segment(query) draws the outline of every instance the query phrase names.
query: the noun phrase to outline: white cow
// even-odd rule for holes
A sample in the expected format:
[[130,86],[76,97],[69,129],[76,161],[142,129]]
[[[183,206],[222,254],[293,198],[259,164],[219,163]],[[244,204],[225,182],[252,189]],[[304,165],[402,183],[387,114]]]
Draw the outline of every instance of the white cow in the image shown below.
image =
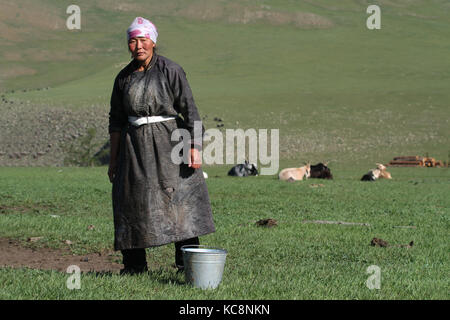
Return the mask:
[[310,176],[310,165],[309,163],[299,168],[287,168],[282,170],[279,174],[279,179],[282,180],[286,181],[291,180],[297,181],[298,180],[303,180],[303,178],[308,179]]

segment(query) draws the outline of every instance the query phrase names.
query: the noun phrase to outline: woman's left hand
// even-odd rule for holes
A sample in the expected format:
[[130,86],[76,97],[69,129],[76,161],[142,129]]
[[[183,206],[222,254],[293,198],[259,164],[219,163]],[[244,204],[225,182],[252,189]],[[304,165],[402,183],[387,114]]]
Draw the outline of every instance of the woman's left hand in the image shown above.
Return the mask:
[[190,151],[189,164],[188,166],[193,168],[196,169],[200,168],[202,164],[202,161],[201,156],[199,150],[195,149],[196,148],[191,148]]

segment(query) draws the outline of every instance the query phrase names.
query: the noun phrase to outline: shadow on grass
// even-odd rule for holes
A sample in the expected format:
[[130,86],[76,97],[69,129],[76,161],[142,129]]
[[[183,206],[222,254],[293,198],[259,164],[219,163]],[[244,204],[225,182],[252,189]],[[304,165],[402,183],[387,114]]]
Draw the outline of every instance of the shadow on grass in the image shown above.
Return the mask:
[[151,269],[146,272],[138,274],[126,274],[122,275],[118,272],[106,271],[96,271],[82,272],[86,275],[97,277],[111,277],[115,276],[124,277],[148,277],[153,279],[163,284],[172,284],[183,285],[183,286],[187,284],[184,279],[184,272],[180,272],[176,270],[172,270],[165,268],[161,268],[157,269]]
[[186,285],[186,282],[184,280],[184,272],[180,272],[176,270],[170,270],[161,268],[159,269],[149,270],[147,273],[148,275],[156,280],[162,284],[169,284]]

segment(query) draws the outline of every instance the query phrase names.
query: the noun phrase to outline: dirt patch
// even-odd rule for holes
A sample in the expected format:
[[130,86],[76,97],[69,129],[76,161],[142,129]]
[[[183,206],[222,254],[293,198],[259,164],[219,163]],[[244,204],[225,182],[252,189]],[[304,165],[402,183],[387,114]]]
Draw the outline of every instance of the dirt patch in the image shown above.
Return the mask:
[[35,204],[31,205],[16,205],[12,206],[4,205],[0,205],[0,214],[5,214],[24,213],[32,212],[39,213],[45,210],[52,210],[56,208],[55,206],[49,205],[40,205]]
[[269,218],[268,219],[264,219],[260,220],[255,223],[257,226],[266,227],[270,228],[278,225],[277,220]]
[[23,206],[8,206],[0,205],[0,214],[19,213],[24,213],[30,211],[31,209],[27,207]]
[[393,244],[395,245],[390,244],[386,241],[380,238],[373,238],[371,241],[370,245],[372,246],[381,247],[395,247],[408,248],[412,248],[414,244],[414,241],[412,241],[408,244],[407,245],[399,244]]
[[24,247],[19,241],[6,238],[0,238],[0,267],[7,267],[20,268],[27,267],[32,269],[51,270],[55,270],[65,272],[70,265],[77,265],[82,272],[106,272],[117,273],[124,266],[114,261],[120,258],[113,252],[93,253],[82,255],[73,255],[69,248],[63,249],[37,248],[32,248]]
[[324,187],[324,184],[311,184],[310,187],[313,188]]

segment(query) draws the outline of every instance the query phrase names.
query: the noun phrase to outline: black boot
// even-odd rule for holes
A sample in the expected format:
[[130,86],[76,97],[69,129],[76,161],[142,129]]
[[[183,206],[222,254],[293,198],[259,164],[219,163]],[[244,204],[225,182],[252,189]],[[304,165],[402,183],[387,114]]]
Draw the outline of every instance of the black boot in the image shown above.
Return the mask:
[[148,271],[146,259],[146,254],[145,249],[128,249],[124,250],[121,250],[123,258],[124,269],[120,270],[120,275],[130,275],[143,273]]
[[199,245],[199,239],[200,238],[197,237],[185,240],[184,240],[177,242],[175,242],[175,264],[178,269],[178,273],[184,271],[184,267],[183,254],[181,250],[181,247],[187,245]]

